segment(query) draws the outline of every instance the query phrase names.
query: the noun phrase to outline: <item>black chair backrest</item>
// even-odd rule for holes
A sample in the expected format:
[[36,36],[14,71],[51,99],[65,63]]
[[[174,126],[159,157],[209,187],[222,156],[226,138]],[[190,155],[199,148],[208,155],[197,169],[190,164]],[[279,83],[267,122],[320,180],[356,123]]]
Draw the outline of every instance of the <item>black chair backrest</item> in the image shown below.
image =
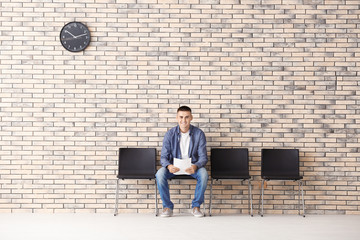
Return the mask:
[[124,179],[152,179],[155,177],[156,167],[156,148],[119,148],[119,154],[118,173],[117,177]]
[[261,174],[262,178],[275,179],[296,179],[300,177],[299,172],[299,153],[298,149],[262,149],[261,156]]
[[212,178],[216,179],[220,178],[231,179],[246,179],[250,178],[249,171],[248,148],[239,148],[227,149],[215,148],[211,150],[211,174]]

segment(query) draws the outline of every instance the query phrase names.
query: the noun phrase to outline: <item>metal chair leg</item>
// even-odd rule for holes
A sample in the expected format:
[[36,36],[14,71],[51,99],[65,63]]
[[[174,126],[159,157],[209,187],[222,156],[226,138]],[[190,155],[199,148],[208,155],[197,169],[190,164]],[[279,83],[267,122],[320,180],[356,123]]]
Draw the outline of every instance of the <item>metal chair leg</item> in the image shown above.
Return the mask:
[[[203,206],[203,216],[206,217],[206,212],[205,201],[206,203],[205,198],[205,192],[204,195],[204,200],[202,204]],[[199,208],[200,208],[200,207],[199,206]]]
[[117,216],[118,212],[118,199],[119,185],[119,179],[117,179],[116,184],[116,196],[115,209],[114,216]]
[[301,185],[302,197],[303,211],[303,217],[305,217],[305,210],[304,197],[303,186],[303,182],[301,179]]
[[158,197],[157,190],[157,182],[155,178],[155,215],[157,218],[158,214],[158,200],[157,195]]
[[211,179],[210,190],[210,196],[209,211],[209,215],[211,218],[212,215],[212,211],[211,213],[212,209],[212,191],[213,179]]
[[248,182],[248,203],[249,215],[251,215],[250,208],[250,188],[249,179]]
[[264,180],[262,180],[261,185],[261,217],[263,217],[264,210],[263,209],[263,205],[264,191]]
[[298,215],[300,215],[300,184],[301,180],[299,180],[298,183]]
[[249,203],[250,207],[249,205],[250,213],[251,217],[253,217],[253,207],[252,198],[252,194],[251,190],[252,191],[251,181],[249,178],[248,182],[249,192]]
[[203,210],[204,218],[206,215],[206,210],[205,205],[205,201],[204,199],[203,206]]

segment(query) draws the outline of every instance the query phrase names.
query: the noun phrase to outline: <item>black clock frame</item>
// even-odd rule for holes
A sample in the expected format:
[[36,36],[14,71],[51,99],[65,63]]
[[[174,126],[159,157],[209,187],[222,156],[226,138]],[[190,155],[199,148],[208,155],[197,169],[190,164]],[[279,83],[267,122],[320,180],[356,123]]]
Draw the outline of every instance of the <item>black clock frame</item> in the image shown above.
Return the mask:
[[[86,49],[90,43],[91,39],[90,32],[87,26],[84,24],[80,22],[73,21],[68,23],[64,25],[60,32],[60,41],[63,47],[67,50],[73,52],[78,52],[82,51]],[[74,31],[70,31],[71,28]]]

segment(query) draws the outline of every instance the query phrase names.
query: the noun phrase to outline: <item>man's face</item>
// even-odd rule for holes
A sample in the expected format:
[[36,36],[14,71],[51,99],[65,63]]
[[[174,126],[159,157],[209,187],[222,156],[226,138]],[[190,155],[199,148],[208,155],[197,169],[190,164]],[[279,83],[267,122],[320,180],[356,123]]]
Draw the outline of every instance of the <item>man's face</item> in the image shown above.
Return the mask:
[[178,122],[180,129],[180,131],[184,133],[188,132],[188,131],[190,127],[190,123],[193,118],[191,113],[188,111],[179,111],[176,118]]

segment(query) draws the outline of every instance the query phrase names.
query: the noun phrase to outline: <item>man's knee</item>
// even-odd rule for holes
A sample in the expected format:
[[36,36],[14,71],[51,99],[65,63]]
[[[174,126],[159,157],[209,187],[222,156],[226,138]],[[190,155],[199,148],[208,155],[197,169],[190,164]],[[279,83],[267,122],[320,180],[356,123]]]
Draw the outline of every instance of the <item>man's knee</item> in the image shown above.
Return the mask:
[[208,179],[208,175],[207,171],[205,167],[201,167],[203,168],[198,169],[198,179],[204,182],[206,182]]
[[163,167],[161,167],[157,172],[155,175],[158,182],[160,182],[166,180],[167,180],[166,177],[167,172],[166,174],[167,169]]

